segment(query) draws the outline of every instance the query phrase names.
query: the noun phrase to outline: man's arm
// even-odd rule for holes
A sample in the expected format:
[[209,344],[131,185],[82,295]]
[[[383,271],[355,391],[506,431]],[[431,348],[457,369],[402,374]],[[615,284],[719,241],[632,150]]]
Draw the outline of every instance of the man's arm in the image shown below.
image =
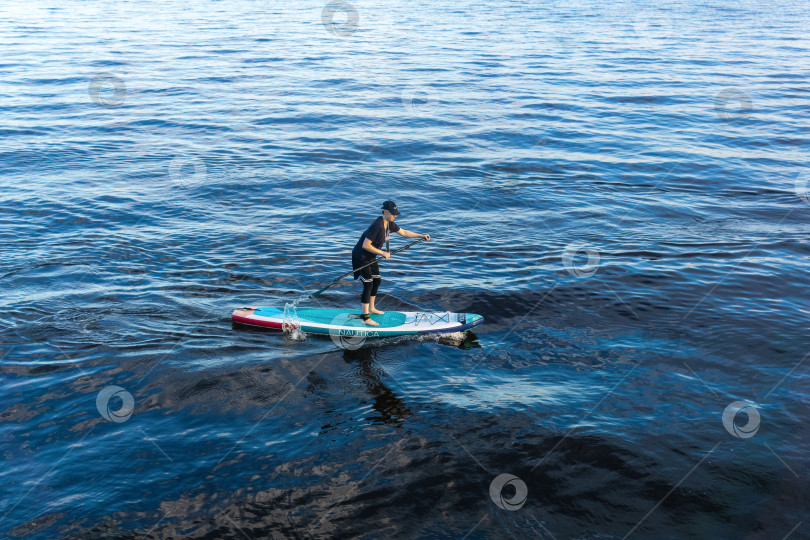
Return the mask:
[[373,246],[370,239],[366,238],[363,243],[362,248],[372,253],[385,256],[386,258],[390,257],[390,253],[384,251],[376,248]]
[[413,232],[400,228],[396,233],[400,235],[407,238],[423,238],[429,241],[430,236],[426,234],[421,234]]

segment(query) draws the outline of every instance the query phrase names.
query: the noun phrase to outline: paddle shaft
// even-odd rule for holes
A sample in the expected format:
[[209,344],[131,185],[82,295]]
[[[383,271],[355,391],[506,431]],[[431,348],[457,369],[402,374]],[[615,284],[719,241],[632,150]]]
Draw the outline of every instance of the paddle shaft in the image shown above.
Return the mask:
[[[345,277],[352,274],[357,271],[361,270],[373,264],[385,259],[386,257],[382,256],[362,266],[344,274],[335,279],[331,282],[325,287],[319,290],[314,292],[309,295],[310,298],[317,296],[333,285],[335,283]],[[425,240],[425,237],[389,253],[392,255],[399,252],[404,250],[416,244]]]

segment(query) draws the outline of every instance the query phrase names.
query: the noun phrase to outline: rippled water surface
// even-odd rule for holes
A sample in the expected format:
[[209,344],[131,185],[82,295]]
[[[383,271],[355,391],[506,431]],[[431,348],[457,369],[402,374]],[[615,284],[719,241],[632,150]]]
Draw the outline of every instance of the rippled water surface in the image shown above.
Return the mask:
[[[0,232],[0,368],[3,465],[0,475],[0,536],[12,538],[808,538],[808,316],[810,76],[807,4],[800,2],[421,2],[70,2],[5,2],[0,9]],[[246,305],[281,306],[351,270],[350,250],[387,198],[398,202],[400,226],[433,237],[383,263],[380,309],[479,313],[486,321],[463,339],[389,339],[347,349],[312,335],[303,340],[232,326],[231,310]],[[346,279],[302,307],[358,307],[360,286]],[[409,241],[393,234],[392,250]]]

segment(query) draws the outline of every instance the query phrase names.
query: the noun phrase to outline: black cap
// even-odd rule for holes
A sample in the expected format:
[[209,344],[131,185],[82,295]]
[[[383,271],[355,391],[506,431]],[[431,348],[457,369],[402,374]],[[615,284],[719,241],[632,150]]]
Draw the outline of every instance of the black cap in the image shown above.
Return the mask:
[[383,210],[387,210],[393,215],[399,215],[400,213],[397,207],[395,202],[390,200],[388,200],[383,203],[382,208]]

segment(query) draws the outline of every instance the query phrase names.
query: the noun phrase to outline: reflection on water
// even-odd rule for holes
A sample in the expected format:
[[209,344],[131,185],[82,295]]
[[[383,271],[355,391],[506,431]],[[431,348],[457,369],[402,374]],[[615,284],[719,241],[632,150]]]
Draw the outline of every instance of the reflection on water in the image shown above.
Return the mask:
[[377,348],[367,347],[354,350],[343,350],[343,357],[345,362],[357,366],[356,373],[362,378],[368,394],[373,397],[373,409],[379,414],[366,418],[370,421],[386,423],[401,427],[404,419],[410,417],[413,413],[405,403],[405,401],[383,382],[384,372],[375,364]]

